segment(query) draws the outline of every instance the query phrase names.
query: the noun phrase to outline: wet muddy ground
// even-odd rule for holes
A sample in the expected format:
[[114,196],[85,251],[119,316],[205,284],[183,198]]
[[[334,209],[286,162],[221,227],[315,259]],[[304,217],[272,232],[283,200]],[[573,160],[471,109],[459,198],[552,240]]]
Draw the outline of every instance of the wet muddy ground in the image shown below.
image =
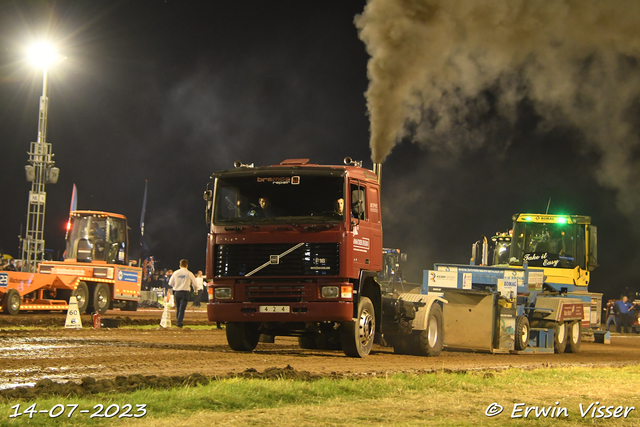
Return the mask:
[[[583,342],[580,354],[552,354],[498,355],[444,351],[439,357],[429,358],[394,354],[391,348],[374,346],[372,353],[364,359],[347,358],[341,351],[299,349],[296,338],[276,337],[275,343],[262,343],[251,353],[235,353],[226,344],[225,329],[194,329],[193,325],[208,325],[205,308],[187,310],[184,328],[160,328],[162,309],[149,309],[132,312],[110,311],[103,317],[120,320],[120,328],[93,329],[90,316],[82,316],[83,329],[64,329],[66,314],[53,312],[44,314],[26,313],[15,316],[0,315],[0,397],[32,397],[38,391],[83,394],[111,390],[129,390],[142,387],[167,387],[184,383],[199,383],[216,377],[241,376],[305,378],[383,375],[388,373],[503,369],[511,367],[534,368],[553,366],[616,366],[640,363],[640,335],[613,335],[610,345]],[[130,328],[126,325],[146,325],[151,328]],[[26,390],[20,386],[37,386]]]

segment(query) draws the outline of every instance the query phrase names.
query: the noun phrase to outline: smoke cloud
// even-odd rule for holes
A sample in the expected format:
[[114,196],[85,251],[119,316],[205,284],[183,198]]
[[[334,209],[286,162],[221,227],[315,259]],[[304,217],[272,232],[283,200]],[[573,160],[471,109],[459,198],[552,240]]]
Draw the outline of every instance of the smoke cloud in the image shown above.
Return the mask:
[[537,119],[535,130],[543,132],[560,127],[576,130],[586,144],[582,145],[583,152],[595,152],[599,157],[599,167],[595,173],[599,183],[632,197],[618,197],[618,208],[627,214],[638,211],[640,200],[639,130],[637,123],[640,110],[640,2],[633,0],[602,1],[588,0],[369,0],[362,14],[355,17],[355,24],[371,58],[368,64],[369,87],[366,94],[370,120],[372,161],[383,162],[398,141],[406,138],[435,150],[447,150],[454,153],[500,142],[506,150],[518,125],[519,112],[523,104],[529,105]]

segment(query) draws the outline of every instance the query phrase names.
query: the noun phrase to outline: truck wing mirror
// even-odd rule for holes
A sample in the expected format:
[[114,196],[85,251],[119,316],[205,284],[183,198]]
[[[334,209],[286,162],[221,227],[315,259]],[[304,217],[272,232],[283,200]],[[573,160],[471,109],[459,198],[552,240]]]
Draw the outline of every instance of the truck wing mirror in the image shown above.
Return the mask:
[[209,185],[207,185],[207,190],[204,191],[204,193],[203,197],[206,202],[205,215],[205,219],[207,224],[211,223],[212,210],[213,202],[213,193],[211,189],[209,189]]

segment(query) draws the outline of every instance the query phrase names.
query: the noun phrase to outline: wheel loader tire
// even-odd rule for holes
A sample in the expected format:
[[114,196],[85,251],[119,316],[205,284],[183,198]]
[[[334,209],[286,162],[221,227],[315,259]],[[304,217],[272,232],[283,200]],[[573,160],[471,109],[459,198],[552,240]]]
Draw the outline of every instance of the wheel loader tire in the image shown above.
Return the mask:
[[579,353],[580,349],[581,339],[581,332],[582,326],[580,321],[569,322],[568,329],[568,344],[565,349],[565,352],[570,353]]
[[370,352],[372,347],[375,334],[375,313],[373,305],[370,299],[366,297],[360,297],[358,305],[358,313],[356,319],[341,324],[341,339],[342,349],[345,354],[350,357],[357,357],[362,358],[367,356]]
[[554,347],[555,353],[564,353],[566,348],[568,335],[567,331],[567,327],[566,323],[562,322],[557,324],[555,328]]
[[235,351],[250,352],[254,350],[259,342],[260,336],[259,327],[260,329],[260,323],[254,322],[226,322],[226,333],[227,341],[231,349]]
[[438,303],[434,303],[430,310],[426,329],[422,331],[414,331],[412,334],[412,344],[411,353],[416,355],[433,357],[437,356],[441,353],[443,346],[443,315],[441,307]]
[[5,314],[14,315],[18,314],[20,308],[21,302],[21,298],[19,292],[15,289],[8,289],[4,296],[2,303],[3,311]]
[[515,349],[519,351],[527,348],[529,342],[530,334],[530,326],[529,321],[527,317],[523,315],[516,317],[515,338]]

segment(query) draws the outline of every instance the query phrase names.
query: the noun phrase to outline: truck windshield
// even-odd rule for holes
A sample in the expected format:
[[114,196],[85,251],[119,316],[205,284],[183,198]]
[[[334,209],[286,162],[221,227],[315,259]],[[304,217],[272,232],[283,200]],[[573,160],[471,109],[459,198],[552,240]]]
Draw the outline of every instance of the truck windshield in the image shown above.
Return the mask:
[[345,184],[343,176],[310,174],[296,173],[255,173],[249,176],[221,177],[217,179],[217,187],[215,191],[214,220],[215,225],[270,223],[308,223],[343,222],[346,208],[344,193]]
[[509,265],[522,265],[526,261],[530,266],[539,267],[546,267],[573,268],[577,265],[576,248],[578,226],[570,224],[541,223],[517,222],[514,227]]

